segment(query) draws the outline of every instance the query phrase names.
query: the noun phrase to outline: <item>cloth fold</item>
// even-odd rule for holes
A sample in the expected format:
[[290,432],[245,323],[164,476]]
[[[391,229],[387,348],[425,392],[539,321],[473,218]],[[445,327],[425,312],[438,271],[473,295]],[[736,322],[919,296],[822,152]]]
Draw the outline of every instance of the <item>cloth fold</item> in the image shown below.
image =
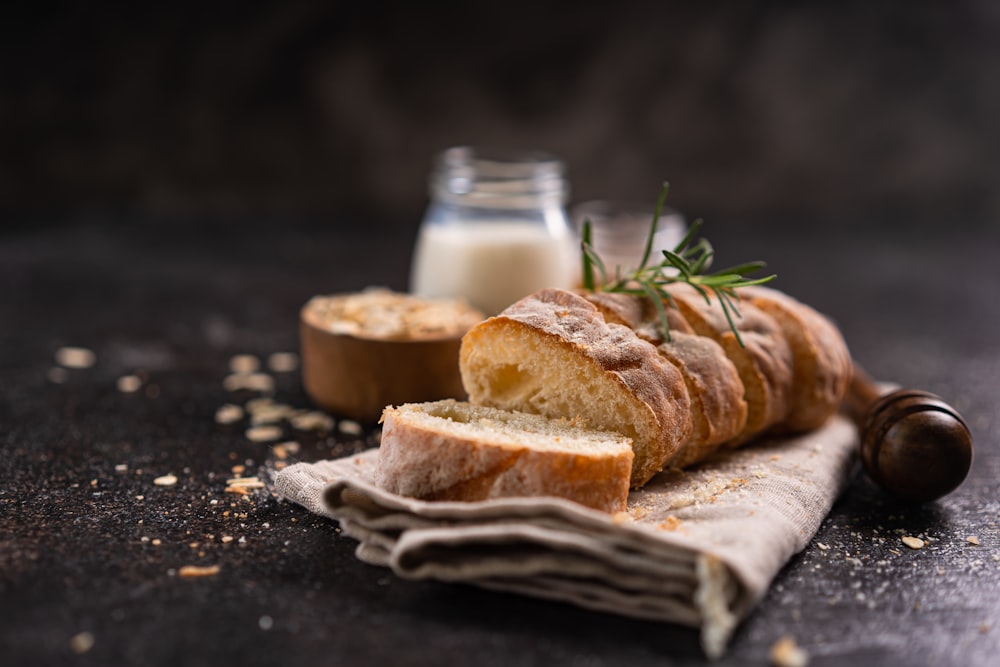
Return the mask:
[[460,582],[574,604],[588,609],[697,627],[707,656],[721,657],[734,629],[759,601],[783,565],[809,542],[849,478],[855,461],[857,434],[852,422],[838,415],[817,431],[793,437],[766,439],[690,469],[665,471],[629,496],[628,511],[611,516],[557,498],[514,498],[475,502],[428,502],[393,495],[372,484],[378,452],[374,450],[336,460],[296,464],[281,471],[275,481],[278,493],[314,512],[338,520],[344,533],[360,542],[355,553],[362,561],[389,568],[403,578]]

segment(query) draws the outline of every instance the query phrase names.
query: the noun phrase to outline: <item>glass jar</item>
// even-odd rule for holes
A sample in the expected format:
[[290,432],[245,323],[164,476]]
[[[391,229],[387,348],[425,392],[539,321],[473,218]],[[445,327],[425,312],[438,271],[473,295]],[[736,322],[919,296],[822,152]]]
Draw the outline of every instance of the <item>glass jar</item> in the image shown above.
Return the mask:
[[[576,233],[582,235],[583,221],[589,221],[591,225],[591,245],[603,262],[610,281],[619,273],[637,268],[641,260],[656,211],[655,203],[617,200],[593,200],[576,204],[570,209]],[[686,220],[679,211],[669,207],[663,207],[659,215],[648,264],[658,264],[663,261],[662,250],[674,250],[687,231]]]
[[563,162],[542,152],[508,152],[456,146],[437,155],[430,178],[430,201],[418,234],[411,271],[410,290],[423,297],[462,297],[486,314],[492,316],[520,298],[545,287],[573,287],[579,273],[578,243],[565,208],[569,193]]

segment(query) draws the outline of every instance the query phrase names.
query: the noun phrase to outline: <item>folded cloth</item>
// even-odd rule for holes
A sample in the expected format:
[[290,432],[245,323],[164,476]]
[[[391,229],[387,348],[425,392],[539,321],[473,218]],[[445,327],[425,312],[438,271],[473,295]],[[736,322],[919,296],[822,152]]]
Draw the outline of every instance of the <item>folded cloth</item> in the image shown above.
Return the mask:
[[459,582],[571,603],[589,609],[698,627],[704,652],[711,657],[721,657],[734,629],[759,601],[783,565],[810,541],[852,473],[857,445],[856,428],[839,415],[818,430],[795,437],[766,439],[690,469],[665,471],[629,496],[627,511],[612,516],[557,498],[512,498],[473,502],[422,501],[391,494],[372,484],[378,453],[376,449],[337,460],[295,464],[281,471],[275,480],[278,493],[310,510],[337,520],[344,533],[360,541],[355,554],[364,562],[387,567],[401,577]]

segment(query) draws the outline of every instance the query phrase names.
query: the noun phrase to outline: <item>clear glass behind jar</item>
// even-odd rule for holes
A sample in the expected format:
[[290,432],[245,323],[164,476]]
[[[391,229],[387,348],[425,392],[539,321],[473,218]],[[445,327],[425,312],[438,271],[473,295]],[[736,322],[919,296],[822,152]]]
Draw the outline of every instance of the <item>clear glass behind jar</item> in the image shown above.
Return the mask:
[[507,152],[455,146],[437,155],[430,178],[430,201],[420,228],[413,258],[410,287],[413,293],[427,297],[463,297],[487,315],[493,315],[520,298],[545,287],[571,287],[576,284],[579,271],[577,240],[565,210],[569,190],[562,161],[542,152]]

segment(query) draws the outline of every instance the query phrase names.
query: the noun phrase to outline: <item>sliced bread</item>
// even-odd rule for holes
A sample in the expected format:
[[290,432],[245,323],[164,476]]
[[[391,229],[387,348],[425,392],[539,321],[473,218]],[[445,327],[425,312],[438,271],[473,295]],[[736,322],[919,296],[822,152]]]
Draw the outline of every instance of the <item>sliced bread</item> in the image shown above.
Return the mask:
[[[649,298],[625,293],[584,291],[580,294],[597,307],[607,322],[621,324],[634,330],[639,337],[656,345],[666,341],[667,337],[664,333],[659,313]],[[694,333],[693,329],[677,308],[668,308],[664,312],[670,332]]]
[[556,496],[605,512],[623,511],[626,507],[633,456],[630,440],[622,435],[580,428],[572,422],[449,400],[387,407],[383,415],[383,428],[375,482],[392,493],[428,500],[480,501],[492,498],[524,496]]
[[788,413],[779,428],[792,432],[811,430],[821,425],[838,410],[847,391],[852,372],[852,362],[847,346],[837,327],[826,317],[811,307],[780,291],[762,286],[755,286],[740,289],[741,298],[770,315],[780,327],[791,348],[794,391],[791,395]]
[[678,310],[666,304],[665,313],[669,330],[669,340],[663,331],[658,311],[647,297],[621,293],[585,292],[583,296],[598,307],[606,321],[619,323],[632,328],[640,338],[656,344],[659,352],[680,371],[687,388],[691,404],[692,433],[668,462],[670,467],[683,467],[707,459],[725,443],[741,434],[746,424],[747,409],[742,382],[734,365],[720,345],[714,339],[695,334],[692,327]]
[[693,428],[689,439],[668,462],[668,466],[681,468],[704,460],[744,432],[749,408],[744,398],[744,387],[738,371],[721,346],[714,339],[673,330],[669,340],[658,345],[659,352],[679,369],[685,381],[691,401]]
[[744,429],[729,443],[735,446],[742,444],[783,421],[788,412],[793,389],[792,353],[781,328],[772,317],[749,302],[743,300],[738,304],[739,316],[734,316],[734,323],[740,334],[739,340],[732,330],[717,298],[713,296],[708,299],[688,284],[671,285],[669,291],[678,308],[697,334],[711,338],[721,346],[736,368],[742,382],[748,411]]
[[499,315],[474,326],[463,338],[459,360],[462,381],[471,403],[578,421],[587,427],[621,433],[632,439],[634,453],[631,486],[640,487],[664,467],[691,435],[691,403],[683,377],[674,365],[665,359],[651,343],[640,339],[630,327],[606,322],[599,309],[584,297],[562,289],[544,289],[511,305]]

